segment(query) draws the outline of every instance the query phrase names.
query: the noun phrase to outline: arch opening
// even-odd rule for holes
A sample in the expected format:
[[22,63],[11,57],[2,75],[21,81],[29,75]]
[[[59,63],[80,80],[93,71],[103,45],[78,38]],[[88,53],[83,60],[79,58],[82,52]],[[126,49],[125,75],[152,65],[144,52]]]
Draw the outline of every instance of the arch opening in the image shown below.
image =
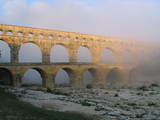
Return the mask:
[[11,55],[10,50],[11,50],[8,44],[5,42],[1,40],[0,41],[0,63],[7,63],[11,62]]
[[130,51],[126,50],[122,52],[122,64],[131,64],[132,62],[132,55]]
[[121,78],[120,71],[118,68],[114,68],[110,70],[106,77],[107,83],[108,86],[111,87],[115,87],[118,82],[119,82]]
[[114,54],[113,53],[110,49],[106,48],[102,50],[100,54],[100,63],[105,64],[114,64],[115,62]]
[[22,86],[33,86],[42,87],[43,85],[43,83],[45,76],[44,72],[40,69],[38,68],[31,68],[33,69],[28,69],[24,74],[22,78]]
[[19,57],[18,55],[19,59],[19,62],[22,63],[41,63],[42,61],[42,55],[41,50],[36,44],[32,43],[23,43],[25,44],[21,45],[19,52]]
[[93,86],[94,79],[95,77],[95,72],[97,72],[93,69],[87,69],[89,70],[85,70],[83,74],[83,86],[86,88],[92,88]]
[[13,85],[13,77],[11,73],[8,69],[2,68],[0,68],[0,85],[9,85],[9,86]]
[[92,55],[90,51],[87,47],[83,46],[80,46],[78,50],[77,51],[77,62],[82,63],[80,62],[85,63],[91,63],[92,61]]
[[67,68],[62,68],[64,69],[60,69],[56,74],[54,78],[54,82],[55,86],[60,87],[69,87],[71,82],[71,78],[72,70]]
[[67,49],[65,47],[61,45],[54,45],[51,49],[50,58],[50,62],[55,63],[68,63],[69,61],[69,57]]

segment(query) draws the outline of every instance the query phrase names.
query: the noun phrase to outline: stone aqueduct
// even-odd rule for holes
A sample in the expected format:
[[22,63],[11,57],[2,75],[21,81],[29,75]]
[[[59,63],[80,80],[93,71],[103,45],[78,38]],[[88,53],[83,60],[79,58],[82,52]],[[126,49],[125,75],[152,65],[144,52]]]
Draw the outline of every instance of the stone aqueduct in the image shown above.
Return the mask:
[[[94,79],[93,84],[94,87],[106,87],[110,85],[106,78],[107,74],[108,74],[112,71],[116,71],[118,76],[118,80],[113,85],[120,86],[127,86],[131,82],[130,75],[131,77],[131,72],[136,66],[138,61],[136,56],[138,52],[142,49],[142,46],[137,43],[136,41],[116,39],[108,37],[106,37],[91,35],[75,33],[43,29],[34,28],[18,26],[0,24],[0,40],[5,41],[9,46],[11,50],[11,63],[0,63],[0,69],[4,69],[10,73],[12,81],[12,85],[16,87],[21,87],[22,77],[27,69],[33,69],[37,70],[40,74],[42,78],[43,82],[43,87],[48,88],[54,88],[54,78],[57,72],[61,69],[65,70],[68,74],[70,78],[70,86],[72,87],[79,88],[83,87],[82,79],[82,75],[84,71],[89,70],[92,74]],[[38,45],[42,52],[42,63],[18,63],[18,52],[22,44],[29,42]],[[69,63],[50,63],[50,50],[53,45],[63,45],[68,50],[69,56]],[[80,46],[84,46],[88,48],[92,55],[92,63],[78,63],[76,60],[76,56],[77,50]],[[109,49],[114,53],[115,60],[115,64],[100,64],[99,59],[100,51],[106,48]],[[121,64],[121,53],[125,50],[129,50],[132,54],[133,60],[131,64]]]

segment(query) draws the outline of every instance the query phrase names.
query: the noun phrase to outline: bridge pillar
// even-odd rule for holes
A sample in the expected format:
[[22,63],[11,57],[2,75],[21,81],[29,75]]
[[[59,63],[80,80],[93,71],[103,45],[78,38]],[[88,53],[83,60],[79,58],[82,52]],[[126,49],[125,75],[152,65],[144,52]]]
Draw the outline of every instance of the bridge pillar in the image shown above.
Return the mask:
[[50,63],[50,49],[48,48],[44,48],[42,51],[42,63]]
[[47,74],[46,78],[44,78],[45,80],[43,82],[43,87],[46,88],[53,89],[54,88],[53,75],[51,74]]
[[13,78],[13,86],[16,87],[20,87],[21,86],[22,76],[23,75],[17,74],[14,73],[13,76],[12,80]]
[[77,54],[75,53],[77,53],[76,49],[69,49],[69,62],[73,63],[77,62]]
[[70,75],[71,83],[71,87],[76,88],[82,88],[83,87],[83,83],[82,82],[83,78],[82,71],[78,70],[74,71],[74,73]]
[[42,63],[50,63],[50,57],[48,53],[43,53],[42,58]]
[[11,51],[11,63],[18,63],[19,62],[18,59],[19,52],[20,46],[15,45],[11,45],[10,47]]
[[115,52],[114,56],[115,58],[115,64],[121,64],[121,53],[119,52]]
[[94,64],[98,64],[99,62],[99,54],[98,50],[94,50],[90,53],[92,53],[92,61]]
[[93,87],[98,88],[105,88],[106,86],[105,76],[107,76],[103,73],[106,73],[102,70],[97,70],[97,71],[94,76]]

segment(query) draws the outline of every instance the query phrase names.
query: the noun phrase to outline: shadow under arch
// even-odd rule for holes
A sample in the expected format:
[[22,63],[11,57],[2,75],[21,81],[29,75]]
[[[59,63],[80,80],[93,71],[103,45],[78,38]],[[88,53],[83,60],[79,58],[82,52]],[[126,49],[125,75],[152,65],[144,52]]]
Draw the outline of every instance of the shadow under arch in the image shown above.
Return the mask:
[[118,82],[119,84],[122,78],[121,71],[119,68],[111,68],[113,69],[109,70],[108,74],[106,76],[106,82],[107,80],[106,84],[107,82],[107,87],[112,88],[117,86],[118,84]]
[[[30,41],[32,42],[27,42],[29,41],[22,43],[20,46],[18,53],[18,57],[19,63],[41,63],[42,61],[42,50],[39,45],[38,45],[34,42]],[[34,57],[33,55],[34,53]]]
[[42,49],[39,43],[35,41],[31,41],[33,40],[29,41],[25,41],[20,44],[21,47],[23,44],[30,43],[34,44],[40,48],[42,51]]
[[10,70],[9,70],[5,68],[0,68],[0,85],[7,85],[12,86],[13,84],[13,76]]
[[[34,86],[45,87],[45,80],[47,79],[47,75],[46,75],[45,71],[40,68],[36,68],[38,67],[34,68],[31,68],[26,70],[23,75],[22,80],[22,86]],[[23,78],[25,77],[25,74],[27,78]],[[35,79],[36,76],[36,81]]]
[[54,73],[53,80],[55,87],[71,87],[72,81],[73,83],[73,79],[74,71],[70,68],[61,68],[60,70],[59,68],[55,74]]
[[52,45],[50,52],[50,62],[55,63],[68,63],[69,61],[69,51],[67,47],[66,46],[66,45],[59,43],[57,44]]
[[10,63],[11,61],[11,49],[8,43],[5,41],[1,39],[0,40],[0,62],[3,63]]
[[93,58],[92,53],[89,47],[85,45],[82,45],[78,47],[76,51],[76,54],[77,62],[82,63],[80,62],[85,63],[92,63],[93,62],[92,58],[93,60],[92,56]]
[[96,77],[97,73],[97,70],[94,68],[87,68],[89,69],[85,69],[83,73],[83,77],[81,78],[83,78],[83,82],[82,83],[83,87],[87,88],[86,87],[88,88],[93,87]]

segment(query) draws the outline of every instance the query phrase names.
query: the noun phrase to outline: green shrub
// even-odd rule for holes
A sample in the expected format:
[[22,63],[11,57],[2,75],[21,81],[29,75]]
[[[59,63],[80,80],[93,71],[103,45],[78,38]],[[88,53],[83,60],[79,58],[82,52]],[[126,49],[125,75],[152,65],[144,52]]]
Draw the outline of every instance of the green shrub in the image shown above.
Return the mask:
[[92,105],[88,103],[87,100],[81,100],[80,103],[82,106],[90,106]]
[[91,84],[89,84],[85,87],[88,89],[92,89],[93,88]]

